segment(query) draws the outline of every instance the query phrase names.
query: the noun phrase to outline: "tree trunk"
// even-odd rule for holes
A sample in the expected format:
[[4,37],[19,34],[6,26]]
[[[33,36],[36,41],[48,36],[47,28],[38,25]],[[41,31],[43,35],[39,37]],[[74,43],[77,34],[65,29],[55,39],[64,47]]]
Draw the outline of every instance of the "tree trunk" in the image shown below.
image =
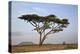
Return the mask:
[[39,46],[43,46],[42,45],[47,36],[52,30],[50,31],[45,35],[44,36],[41,40],[42,33],[40,33],[40,41]]
[[47,36],[52,30],[50,31],[45,35],[44,36],[42,40],[41,39],[41,43],[42,45]]
[[39,46],[42,46],[43,43],[46,38],[46,37],[45,35],[41,41],[40,40]]
[[46,38],[46,36],[44,36],[41,42],[41,46],[43,43]]
[[40,41],[39,46],[42,46],[42,42],[41,43]]
[[39,45],[40,47],[42,45],[41,40],[42,34],[40,32],[40,36]]

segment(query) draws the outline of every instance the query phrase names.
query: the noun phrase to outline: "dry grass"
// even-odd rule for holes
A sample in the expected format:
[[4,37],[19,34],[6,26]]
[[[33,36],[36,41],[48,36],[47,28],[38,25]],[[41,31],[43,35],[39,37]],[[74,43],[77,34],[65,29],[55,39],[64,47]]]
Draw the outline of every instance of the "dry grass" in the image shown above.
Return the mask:
[[77,47],[78,49],[77,44],[69,44],[65,45],[59,44],[45,44],[41,46],[35,45],[31,45],[19,46],[20,45],[14,46],[13,45],[12,50],[13,54],[15,52],[25,52],[38,51],[42,51],[55,50],[59,50],[72,49],[77,49]]

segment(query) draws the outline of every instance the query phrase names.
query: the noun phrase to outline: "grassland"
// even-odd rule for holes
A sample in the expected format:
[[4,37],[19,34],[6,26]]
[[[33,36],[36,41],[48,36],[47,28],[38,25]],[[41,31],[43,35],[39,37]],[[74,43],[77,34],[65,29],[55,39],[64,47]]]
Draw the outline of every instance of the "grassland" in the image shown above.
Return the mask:
[[42,46],[36,45],[17,45],[12,47],[12,51],[13,53],[16,52],[27,52],[40,51],[47,51],[50,50],[48,51],[53,50],[60,50],[73,49],[77,49],[78,47],[78,45],[76,44],[64,44],[66,45],[60,44],[43,44]]

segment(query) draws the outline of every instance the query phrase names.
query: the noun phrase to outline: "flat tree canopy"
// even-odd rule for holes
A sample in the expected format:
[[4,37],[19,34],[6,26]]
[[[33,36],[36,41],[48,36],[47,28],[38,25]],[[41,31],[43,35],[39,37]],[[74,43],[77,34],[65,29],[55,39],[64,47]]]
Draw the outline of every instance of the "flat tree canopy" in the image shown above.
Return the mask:
[[45,22],[45,21],[49,22],[53,22],[61,24],[69,24],[68,20],[66,19],[62,19],[62,20],[58,18],[54,15],[43,16],[39,16],[35,14],[30,14],[32,15],[23,15],[20,17],[18,18],[23,19],[28,21],[32,21],[41,22]]

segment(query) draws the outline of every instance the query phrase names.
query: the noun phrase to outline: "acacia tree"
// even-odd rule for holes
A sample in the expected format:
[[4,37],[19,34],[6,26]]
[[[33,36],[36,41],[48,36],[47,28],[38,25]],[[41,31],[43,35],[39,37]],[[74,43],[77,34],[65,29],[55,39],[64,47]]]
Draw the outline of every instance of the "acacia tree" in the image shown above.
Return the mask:
[[55,15],[41,16],[34,14],[30,14],[26,15],[23,15],[17,18],[22,19],[28,22],[33,26],[34,26],[34,30],[36,30],[40,36],[39,45],[41,46],[42,45],[44,41],[47,37],[49,34],[53,34],[58,32],[63,31],[63,29],[67,27],[69,23],[68,20],[69,19],[60,19],[56,16]]

